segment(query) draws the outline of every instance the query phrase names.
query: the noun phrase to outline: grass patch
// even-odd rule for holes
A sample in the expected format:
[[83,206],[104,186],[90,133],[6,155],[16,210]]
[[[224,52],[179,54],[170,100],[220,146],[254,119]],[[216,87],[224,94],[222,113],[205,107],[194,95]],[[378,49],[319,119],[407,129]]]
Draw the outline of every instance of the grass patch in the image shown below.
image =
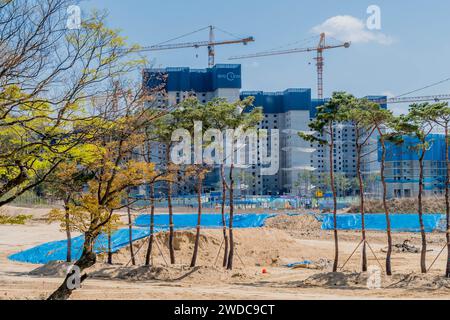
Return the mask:
[[5,214],[1,214],[0,212],[0,225],[25,225],[27,221],[32,219],[32,215],[24,215],[10,216]]

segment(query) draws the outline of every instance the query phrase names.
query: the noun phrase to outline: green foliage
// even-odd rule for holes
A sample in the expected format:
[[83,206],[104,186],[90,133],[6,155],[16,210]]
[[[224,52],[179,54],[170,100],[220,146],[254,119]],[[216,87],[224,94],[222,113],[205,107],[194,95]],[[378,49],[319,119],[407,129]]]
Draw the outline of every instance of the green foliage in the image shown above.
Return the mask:
[[102,128],[92,112],[92,101],[105,93],[105,83],[124,75],[142,65],[142,59],[133,59],[129,56],[136,47],[127,48],[124,38],[117,31],[109,29],[105,23],[105,15],[95,12],[84,17],[82,28],[74,32],[65,28],[65,19],[61,19],[67,8],[66,1],[41,2],[11,1],[2,6],[3,22],[0,28],[3,35],[11,44],[10,50],[3,50],[0,96],[0,206],[13,201],[22,194],[33,189],[45,181],[60,164],[70,160],[79,163],[97,162],[98,150],[88,142],[94,138]]
[[315,142],[326,146],[329,142],[321,136],[324,134],[330,134],[329,127],[333,125],[333,123],[345,121],[346,117],[345,113],[341,111],[342,107],[351,104],[355,99],[353,96],[344,92],[335,92],[330,100],[322,106],[317,107],[316,118],[309,124],[309,128],[314,132],[312,133],[299,133],[299,136],[306,141],[311,142]]
[[416,137],[419,141],[416,145],[409,147],[418,153],[419,157],[423,158],[427,150],[430,146],[429,136],[433,131],[437,124],[438,118],[442,117],[445,113],[446,104],[442,103],[433,104],[427,103],[423,103],[421,104],[413,104],[410,106],[409,113],[400,117],[399,118],[397,123],[398,131],[402,133]]
[[263,119],[263,112],[262,108],[253,105],[254,101],[253,97],[246,98],[247,99],[233,103],[229,103],[224,99],[215,99],[205,105],[205,107],[208,111],[208,115],[207,120],[210,127],[221,130],[242,128],[244,130],[258,125]]
[[12,216],[5,214],[1,214],[0,212],[0,225],[24,225],[28,222],[27,221],[32,219],[34,217],[31,215],[22,215]]

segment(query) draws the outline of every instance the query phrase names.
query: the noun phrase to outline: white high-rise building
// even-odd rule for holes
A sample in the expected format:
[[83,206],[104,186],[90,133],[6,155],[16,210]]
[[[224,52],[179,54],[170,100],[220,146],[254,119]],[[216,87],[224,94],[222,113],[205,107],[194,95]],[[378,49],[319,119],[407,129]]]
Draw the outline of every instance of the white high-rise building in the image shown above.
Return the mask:
[[[156,69],[148,69],[144,71],[144,82],[148,88],[161,87],[165,90],[165,95],[158,98],[158,105],[177,105],[189,96],[195,96],[203,104],[215,98],[224,98],[231,102],[251,96],[255,98],[254,106],[263,108],[264,118],[258,128],[269,130],[278,130],[280,139],[278,144],[268,143],[269,156],[280,164],[277,174],[261,175],[261,146],[258,147],[258,163],[243,169],[236,169],[238,187],[235,194],[254,195],[300,195],[305,193],[304,183],[305,177],[313,175],[315,181],[319,181],[329,174],[329,152],[327,147],[305,141],[297,133],[302,132],[309,132],[309,124],[316,116],[316,108],[327,101],[311,99],[311,89],[288,89],[281,92],[241,91],[241,65],[224,64],[205,69],[174,68]],[[334,170],[349,179],[356,178],[355,130],[350,124],[335,124]],[[365,177],[380,171],[376,152],[370,152],[361,165]],[[205,181],[205,192],[221,191],[219,171],[215,170]],[[152,161],[163,165],[166,160],[166,149],[161,145],[156,143],[151,145],[153,157]],[[375,135],[365,150],[377,149],[377,139]],[[191,194],[192,190],[186,187],[177,190],[178,194]],[[367,99],[383,99],[378,96],[371,96]],[[321,190],[325,193],[330,190]]]
[[246,91],[241,93],[241,99],[251,96],[255,97],[254,107],[263,107],[264,119],[260,125],[260,129],[273,130],[279,130],[280,138],[280,143],[275,151],[278,155],[280,166],[278,173],[271,176],[262,176],[258,167],[252,167],[251,173],[255,178],[249,189],[249,193],[255,195],[263,194],[268,195],[298,194],[298,177],[300,172],[305,171],[311,172],[315,169],[310,164],[311,155],[313,151],[307,142],[300,138],[298,134],[299,131],[309,131],[308,126],[310,121],[311,99],[311,89],[289,89],[282,92],[276,92]]

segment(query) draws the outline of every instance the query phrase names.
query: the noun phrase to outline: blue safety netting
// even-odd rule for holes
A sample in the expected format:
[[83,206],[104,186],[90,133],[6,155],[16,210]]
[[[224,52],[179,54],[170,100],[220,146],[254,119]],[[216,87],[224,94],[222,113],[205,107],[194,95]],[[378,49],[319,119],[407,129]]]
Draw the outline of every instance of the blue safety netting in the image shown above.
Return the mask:
[[[420,223],[418,214],[390,214],[391,226],[391,230],[394,232],[420,232]],[[337,226],[339,230],[360,230],[362,225],[361,220],[361,214],[341,214],[337,216]],[[367,214],[365,217],[365,226],[367,230],[378,231],[385,231],[387,223],[385,214]],[[443,231],[443,223],[445,220],[445,216],[438,214],[427,214],[423,216],[425,230],[426,232]],[[322,216],[322,230],[334,230],[333,214],[327,214]]]
[[[8,257],[11,260],[19,262],[38,264],[45,264],[54,261],[62,261],[66,259],[67,249],[67,240],[62,240],[43,244],[38,246],[12,255]],[[234,216],[234,228],[254,228],[263,227],[267,219],[273,216],[268,214],[245,214]],[[135,241],[148,237],[150,233],[149,229],[150,215],[142,215],[136,219],[135,225],[138,227],[132,230],[132,239]],[[129,228],[119,230],[112,234],[111,239],[111,251],[116,252],[129,244]],[[174,215],[175,230],[195,228],[197,224],[197,214],[188,214],[186,215]],[[221,215],[213,214],[202,215],[202,227],[207,228],[214,228],[222,226],[222,220]],[[167,231],[169,227],[169,220],[168,215],[155,215],[155,232]],[[84,240],[84,236],[80,236],[72,239],[72,258],[77,259],[81,256]],[[102,234],[97,239],[93,250],[97,253],[107,252],[108,244],[108,240],[106,235]],[[227,215],[227,224],[229,218]]]

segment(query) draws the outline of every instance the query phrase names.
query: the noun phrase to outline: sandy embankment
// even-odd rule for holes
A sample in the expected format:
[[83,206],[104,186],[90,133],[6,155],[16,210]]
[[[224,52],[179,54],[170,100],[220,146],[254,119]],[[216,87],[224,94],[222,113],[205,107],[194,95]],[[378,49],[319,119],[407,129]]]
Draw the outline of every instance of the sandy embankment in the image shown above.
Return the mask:
[[[413,298],[421,299],[428,298],[450,299],[450,292],[447,283],[440,278],[445,266],[445,256],[441,257],[430,276],[424,277],[405,275],[419,272],[419,254],[395,252],[393,258],[393,267],[397,274],[393,280],[383,279],[383,290],[369,290],[366,286],[367,279],[366,275],[350,275],[359,269],[360,255],[356,255],[347,265],[344,274],[330,276],[323,262],[333,257],[333,241],[331,233],[320,230],[320,224],[312,217],[293,217],[281,216],[270,220],[265,228],[241,230],[236,230],[237,252],[234,272],[226,272],[220,266],[222,257],[220,253],[216,266],[214,266],[222,240],[221,230],[203,230],[198,263],[200,267],[195,269],[187,269],[192,253],[194,234],[188,231],[177,233],[175,243],[178,266],[167,267],[168,253],[166,242],[167,235],[162,234],[157,237],[161,251],[154,247],[154,268],[124,267],[130,261],[127,247],[114,255],[115,266],[107,266],[100,263],[90,271],[94,278],[88,279],[81,290],[75,292],[73,299],[306,299]],[[0,226],[0,299],[43,299],[61,283],[61,276],[33,276],[28,273],[41,266],[16,263],[8,260],[7,255],[49,241],[65,239],[57,225],[48,225],[38,220],[23,226]],[[361,236],[356,232],[341,232],[341,264],[345,261],[359,242]],[[384,233],[369,233],[369,240],[378,258],[383,264],[384,255],[381,250],[385,247],[386,237]],[[445,234],[430,234],[429,265],[445,242]],[[283,266],[288,263],[306,260],[321,262],[323,269],[290,269]],[[412,245],[420,246],[420,235],[404,233],[394,235],[394,243],[401,243],[405,240],[410,240]],[[145,240],[134,243],[138,264],[142,265],[147,244]],[[377,261],[369,252],[369,265],[378,265]],[[267,269],[268,274],[262,274],[262,269]],[[35,217],[42,217],[40,210]]]

